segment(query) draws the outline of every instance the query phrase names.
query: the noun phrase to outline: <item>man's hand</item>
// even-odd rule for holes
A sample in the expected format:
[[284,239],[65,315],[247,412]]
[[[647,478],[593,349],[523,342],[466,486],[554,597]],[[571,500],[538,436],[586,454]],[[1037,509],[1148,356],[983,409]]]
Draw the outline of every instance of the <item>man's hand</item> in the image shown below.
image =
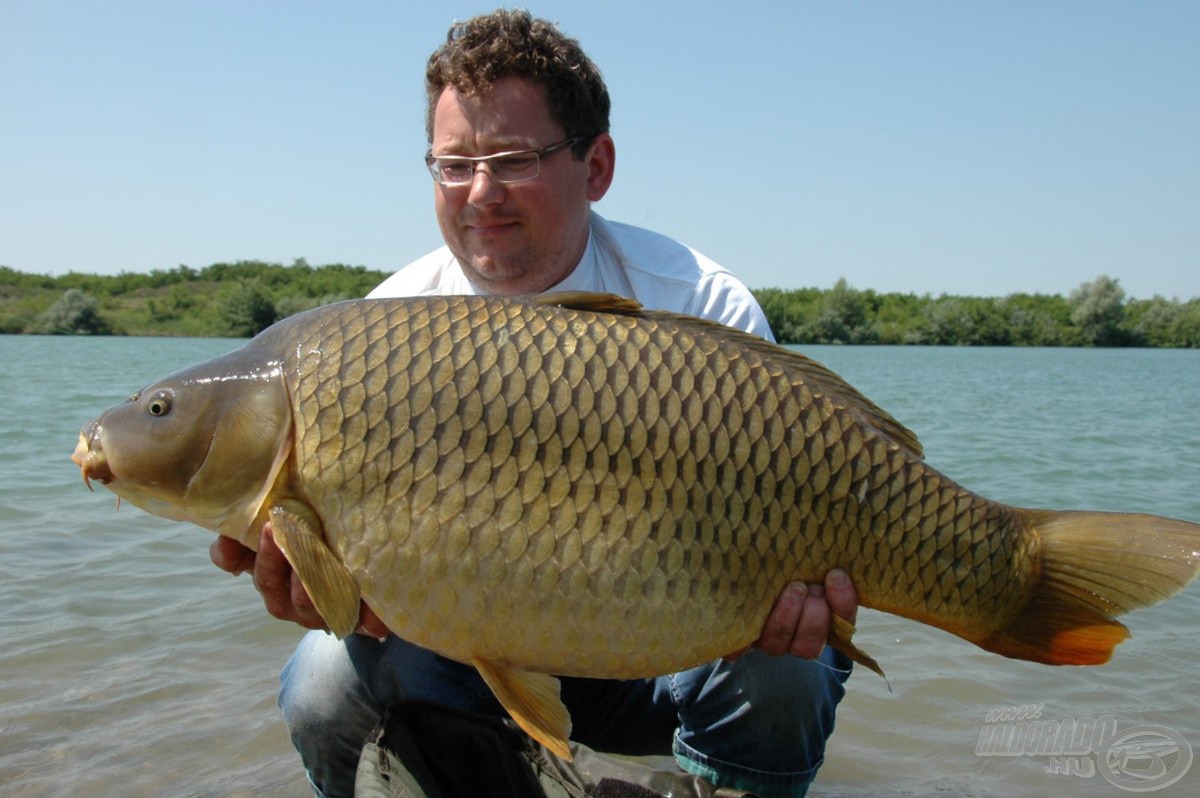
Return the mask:
[[[765,624],[758,640],[751,646],[774,656],[789,654],[807,659],[814,659],[820,654],[829,637],[831,612],[851,623],[855,622],[858,604],[856,592],[846,573],[838,568],[827,573],[824,585],[789,584],[780,595]],[[749,649],[743,649],[726,656],[730,660],[735,659]]]
[[[328,630],[327,625],[316,609],[302,583],[275,542],[268,522],[261,530],[257,554],[229,537],[219,536],[210,547],[210,558],[217,567],[235,575],[249,571],[269,613],[277,618],[294,622],[306,628]],[[360,609],[360,623],[355,632],[381,639],[389,633],[387,628],[363,602]]]

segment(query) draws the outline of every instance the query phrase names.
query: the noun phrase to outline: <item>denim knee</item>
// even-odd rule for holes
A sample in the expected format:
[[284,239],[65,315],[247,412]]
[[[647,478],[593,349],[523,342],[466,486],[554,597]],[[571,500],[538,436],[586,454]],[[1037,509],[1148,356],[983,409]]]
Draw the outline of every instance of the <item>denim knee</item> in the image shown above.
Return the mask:
[[390,635],[383,641],[354,634],[342,641],[321,632],[311,632],[304,637],[281,674],[279,702],[290,735],[318,796],[352,795],[358,759],[365,742],[386,711],[406,701],[429,701],[461,709],[499,715],[504,713],[484,681],[473,667],[449,660]]
[[673,747],[677,761],[685,770],[712,780],[716,785],[750,790],[766,797],[804,795],[822,762],[826,741],[833,731],[836,706],[844,695],[844,683],[850,672],[850,662],[829,648],[816,660],[808,661],[790,657],[772,657],[754,650],[731,663],[720,661],[672,676],[672,690],[679,709],[680,724]]
[[278,701],[293,744],[298,752],[317,796],[353,796],[354,776],[361,749],[380,717],[365,691],[343,641],[322,632],[310,632],[303,638],[281,673],[281,686]]

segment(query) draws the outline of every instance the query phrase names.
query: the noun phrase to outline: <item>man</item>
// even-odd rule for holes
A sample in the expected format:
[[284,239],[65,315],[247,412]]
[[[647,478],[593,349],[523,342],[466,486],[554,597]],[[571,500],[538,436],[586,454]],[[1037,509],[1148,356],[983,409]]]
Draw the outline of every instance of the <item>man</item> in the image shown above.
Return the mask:
[[[369,294],[373,297],[442,294],[518,295],[561,290],[605,291],[630,296],[647,306],[701,316],[771,338],[766,319],[748,289],[719,266],[667,237],[600,219],[589,207],[605,195],[614,175],[615,151],[608,124],[609,98],[599,72],[574,41],[523,11],[498,11],[452,27],[446,43],[431,58],[427,69],[429,164],[434,179],[436,213],[446,246],[402,269]],[[598,750],[630,754],[674,754],[681,767],[720,786],[739,787],[764,796],[803,795],[820,764],[850,662],[822,646],[828,637],[831,611],[853,621],[857,597],[844,574],[834,571],[823,585],[792,585],[782,593],[755,649],[677,674],[632,681],[563,679],[562,697],[574,720],[573,738]],[[351,795],[359,750],[381,717],[412,699],[498,716],[503,712],[475,670],[393,637],[364,605],[359,633],[341,641],[321,632],[309,632],[283,672],[280,705],[318,796]],[[325,626],[266,529],[257,556],[225,538],[212,545],[213,562],[234,573],[251,570],[270,613],[316,630]]]

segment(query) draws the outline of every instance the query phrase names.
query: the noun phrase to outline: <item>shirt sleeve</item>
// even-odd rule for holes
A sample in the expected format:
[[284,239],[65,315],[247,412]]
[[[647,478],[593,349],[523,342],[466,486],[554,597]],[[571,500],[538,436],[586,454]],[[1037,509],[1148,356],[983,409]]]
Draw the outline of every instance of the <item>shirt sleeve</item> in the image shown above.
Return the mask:
[[724,325],[757,335],[771,342],[776,341],[764,312],[751,291],[742,283],[726,271],[711,273],[699,284],[691,306],[685,311],[692,315],[720,322]]
[[618,271],[630,293],[647,307],[683,313],[713,321],[775,341],[765,315],[751,291],[729,271],[697,251],[663,235],[625,224],[610,222],[592,212],[592,232],[600,247],[598,268]]

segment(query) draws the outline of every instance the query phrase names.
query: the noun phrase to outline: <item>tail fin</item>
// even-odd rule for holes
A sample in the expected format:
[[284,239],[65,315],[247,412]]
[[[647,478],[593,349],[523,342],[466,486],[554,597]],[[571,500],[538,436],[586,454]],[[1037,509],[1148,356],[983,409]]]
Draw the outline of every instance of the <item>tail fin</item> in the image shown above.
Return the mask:
[[1041,544],[1041,578],[1026,606],[1006,628],[976,642],[984,649],[1011,657],[1049,664],[1093,665],[1108,662],[1115,647],[1129,637],[1128,629],[1112,617],[1157,603],[1184,588],[1200,571],[1200,525],[1151,515],[1030,510],[1024,512]]

